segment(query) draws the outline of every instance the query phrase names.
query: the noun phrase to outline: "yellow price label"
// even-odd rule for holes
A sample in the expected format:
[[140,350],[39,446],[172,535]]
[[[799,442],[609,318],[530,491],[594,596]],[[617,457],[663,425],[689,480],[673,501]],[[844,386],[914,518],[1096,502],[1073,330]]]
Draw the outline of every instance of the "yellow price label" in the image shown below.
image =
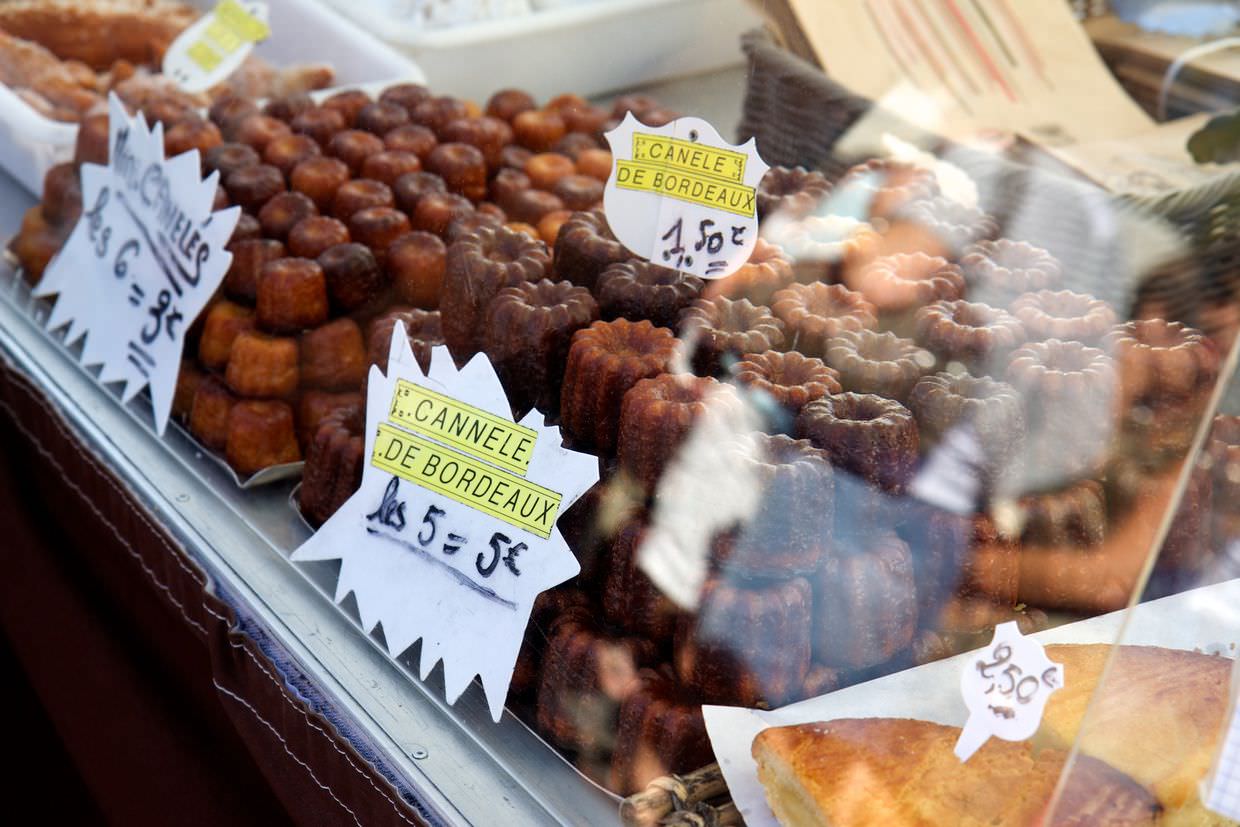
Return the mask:
[[195,42],[187,49],[186,54],[193,63],[206,73],[215,69],[222,60],[222,56],[206,43],[200,40]]
[[371,460],[373,466],[546,539],[550,536],[558,514],[561,501],[560,494],[461,453],[384,423],[379,425]]
[[270,29],[267,24],[252,15],[235,0],[224,0],[214,9],[214,15],[217,21],[231,30],[240,40],[256,43],[270,36]]
[[653,193],[746,217],[754,217],[756,213],[756,195],[755,188],[729,182],[713,177],[682,170],[670,169],[665,164],[618,159],[615,180],[616,187]]
[[527,471],[537,438],[537,431],[403,379],[398,381],[391,405],[390,420],[414,431],[523,476]]

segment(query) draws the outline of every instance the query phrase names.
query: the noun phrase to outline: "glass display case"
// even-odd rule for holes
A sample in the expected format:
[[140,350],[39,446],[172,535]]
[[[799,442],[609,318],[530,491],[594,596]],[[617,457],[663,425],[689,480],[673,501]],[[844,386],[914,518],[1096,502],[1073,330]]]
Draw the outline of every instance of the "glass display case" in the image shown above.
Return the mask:
[[[996,135],[978,99],[970,132],[952,116],[918,119],[934,52],[915,42],[950,21],[986,40],[966,60],[985,61],[1025,19],[991,20],[982,8],[872,24],[919,60],[891,97],[853,88],[813,63],[821,32],[802,3],[765,3],[766,29],[742,2],[599,3],[521,4],[520,16],[447,27],[451,9],[506,4],[380,4],[346,22],[313,3],[304,24],[343,57],[290,67],[279,50],[205,93],[186,93],[117,45],[77,55],[0,6],[0,44],[72,79],[72,106],[55,85],[1,74],[0,105],[43,104],[65,133],[0,157],[35,193],[5,178],[9,263],[0,288],[0,343],[8,369],[29,379],[206,573],[253,632],[302,674],[331,720],[426,822],[668,824],[692,815],[719,823],[1220,823],[1217,764],[1229,715],[1237,637],[1240,429],[1235,389],[1240,172],[1222,163],[1173,175],[1131,136],[1110,137],[1114,157],[1160,180],[1140,192],[1096,174],[1097,142]],[[168,158],[190,151],[217,187],[205,221],[237,222],[219,252],[229,257],[181,333],[155,324],[181,347],[174,386],[120,389],[98,353],[110,330],[64,316],[66,307],[109,306],[126,275],[117,258],[78,270],[74,243],[107,250],[100,181],[126,182],[120,151],[150,123]],[[544,439],[598,478],[579,499],[566,496],[544,532],[515,518],[490,535],[494,556],[436,533],[436,513],[503,515],[500,504],[401,474],[383,433],[402,433],[478,471],[552,494],[570,484],[428,426],[394,428],[410,387],[446,410]],[[534,591],[501,630],[521,641],[499,687],[455,674],[449,633],[430,624],[405,648],[397,620],[416,612],[393,567],[382,610],[351,572],[385,528],[404,533],[404,547],[500,602],[521,605],[491,574],[550,567],[561,537],[575,573]],[[463,61],[482,36],[552,44],[573,37],[635,45],[651,19],[684,34],[682,55],[664,66],[589,63],[576,90],[571,64],[536,96]],[[997,631],[1035,642],[1058,668],[993,691],[1046,705],[1028,737],[990,740],[964,761],[954,750],[969,716],[961,675],[1003,673],[1014,653]],[[682,219],[687,189],[649,190],[644,205],[665,244],[641,250],[619,230],[618,171],[641,166],[749,197],[750,206]],[[179,6],[143,44],[161,50],[202,10]],[[729,241],[747,252],[708,276],[689,271]],[[174,262],[187,234],[168,225],[146,241]],[[272,3],[272,43],[289,36],[298,3]],[[340,553],[292,559],[327,524]],[[752,185],[721,170],[734,159],[771,168]],[[470,623],[457,592],[443,589],[440,617]],[[505,401],[488,409],[471,394],[484,373]],[[394,492],[406,481],[434,503],[395,507]],[[389,487],[378,510],[357,491],[379,476]],[[1026,90],[1016,59],[996,76]],[[699,30],[689,20],[718,6],[719,21]],[[119,3],[112,11],[149,23],[146,10]],[[67,2],[69,27],[94,19]],[[398,33],[372,23],[404,15]],[[440,68],[423,76],[409,52]]]

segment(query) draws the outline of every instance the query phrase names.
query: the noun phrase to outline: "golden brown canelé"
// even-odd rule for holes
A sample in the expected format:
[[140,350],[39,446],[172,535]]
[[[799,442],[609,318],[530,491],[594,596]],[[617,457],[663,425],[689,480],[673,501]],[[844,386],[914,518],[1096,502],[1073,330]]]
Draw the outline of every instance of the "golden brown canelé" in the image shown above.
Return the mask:
[[930,443],[938,443],[953,429],[967,429],[980,450],[983,469],[990,473],[997,473],[1017,454],[1025,432],[1024,407],[1022,399],[1010,385],[989,377],[976,377],[966,373],[959,374],[940,372],[920,379],[909,396],[908,407],[919,424],[922,441]]
[[198,358],[203,367],[209,370],[221,371],[227,366],[234,341],[241,332],[254,330],[256,326],[255,314],[252,309],[230,301],[222,299],[211,304],[206,313],[202,331],[198,345]]
[[367,366],[365,346],[361,329],[353,319],[345,317],[336,319],[302,334],[299,344],[300,358],[300,379],[302,387],[334,391],[356,390],[362,386]]
[[916,423],[911,413],[900,403],[880,396],[845,392],[816,400],[803,407],[796,421],[795,434],[797,438],[806,439],[827,453],[833,464],[858,476],[870,484],[890,492],[901,492],[910,479],[918,457],[919,437]]
[[816,570],[831,548],[834,518],[834,476],[828,456],[806,440],[795,440],[784,435],[750,434],[728,448],[739,477],[757,491],[757,505],[753,513],[717,543],[720,558],[717,569],[729,578],[766,579],[809,574]]
[[840,382],[845,390],[864,394],[869,393],[904,402],[918,381],[933,371],[936,365],[935,356],[912,340],[900,337],[889,331],[881,333],[870,330],[842,331],[829,344],[826,355],[826,363],[839,373]]
[[893,533],[864,539],[854,538],[853,545],[829,556],[814,579],[813,657],[815,661],[836,668],[858,669],[873,666],[888,660],[911,645],[917,625],[918,609],[913,562],[908,546]]
[[882,313],[898,313],[922,307],[936,301],[960,299],[964,295],[965,281],[959,269],[944,258],[917,253],[899,253],[878,258],[848,277],[853,281],[847,286],[860,292]]
[[632,321],[648,320],[658,327],[673,328],[682,310],[698,297],[704,287],[702,279],[639,259],[610,264],[598,277],[594,291],[598,300],[601,318],[608,320],[623,318]]
[[285,246],[278,240],[263,238],[252,238],[232,242],[227,246],[233,257],[223,283],[225,294],[237,301],[251,305],[255,303],[262,269],[269,263],[285,256]]
[[422,231],[413,231],[392,242],[387,251],[386,267],[398,298],[401,302],[429,310],[435,310],[439,306],[446,270],[447,247],[438,236]]
[[397,321],[404,325],[408,342],[416,360],[424,372],[429,370],[432,348],[444,344],[440,312],[415,308],[395,307],[370,322],[367,332],[367,365],[376,365],[386,374],[388,367],[391,339]]
[[295,332],[320,325],[328,319],[329,306],[326,282],[322,268],[313,260],[297,258],[283,258],[267,263],[262,269],[258,285],[256,303],[258,325],[263,329],[275,333]]
[[213,376],[207,376],[199,385],[194,395],[190,413],[189,424],[190,431],[198,441],[211,450],[223,451],[227,442],[229,413],[237,400],[221,380]]
[[641,516],[635,515],[626,521],[616,536],[603,562],[605,572],[602,587],[602,612],[607,622],[615,627],[650,640],[662,650],[669,650],[678,623],[683,613],[640,567],[639,554],[648,535],[648,526]]
[[630,795],[641,791],[655,779],[674,773],[686,773],[710,763],[714,757],[705,726],[700,702],[678,684],[669,667],[663,666],[658,669],[644,669],[639,675],[639,684],[621,705],[616,743],[612,758],[611,789],[621,795]]
[[971,290],[981,295],[987,300],[1001,303],[1028,292],[1059,289],[1063,281],[1062,269],[1058,260],[1047,251],[1026,242],[1001,239],[980,241],[969,248],[959,264]]
[[1095,346],[1116,322],[1116,315],[1106,303],[1087,295],[1066,290],[1054,291],[1042,290],[1025,294],[1014,300],[1011,306],[1011,312],[1024,326],[1030,341],[1042,341],[1050,339],[1079,342]]
[[558,411],[566,361],[573,334],[598,319],[598,306],[589,291],[565,281],[555,282],[544,279],[501,289],[487,307],[484,326],[484,350],[504,386],[515,417],[519,420],[532,407],[551,415]]
[[681,682],[708,703],[773,708],[782,705],[799,692],[810,666],[813,605],[811,586],[804,578],[796,577],[775,582],[746,584],[723,578],[709,579],[704,586],[696,616],[680,628],[675,645],[674,666]]
[[638,670],[655,663],[655,646],[644,639],[612,633],[599,627],[587,609],[569,609],[554,622],[549,633],[538,694],[536,718],[539,731],[561,747],[601,756],[610,752],[620,705],[638,686]]
[[316,262],[323,274],[330,303],[336,312],[347,313],[361,309],[381,296],[387,283],[387,278],[371,250],[363,244],[354,241],[332,245],[318,255]]
[[733,370],[738,385],[751,391],[762,401],[753,401],[754,405],[763,410],[773,431],[790,431],[792,422],[805,404],[819,398],[842,391],[837,372],[819,359],[805,356],[795,351],[781,352],[773,351],[745,354]]
[[269,335],[256,330],[247,330],[238,334],[233,342],[225,372],[225,379],[230,389],[239,396],[254,398],[280,398],[291,397],[296,391],[300,382],[298,342],[295,338]]
[[898,212],[896,220],[909,222],[922,228],[941,244],[946,251],[954,255],[959,254],[975,242],[991,239],[998,234],[998,225],[994,219],[980,210],[943,196],[912,201]]
[[630,260],[631,254],[614,236],[601,209],[575,213],[562,227],[554,245],[555,274],[558,279],[567,280],[593,291],[599,276],[609,265]]
[[622,402],[628,390],[641,380],[667,372],[677,354],[679,343],[670,330],[652,325],[649,321],[632,322],[625,319],[617,319],[609,322],[596,322],[573,336],[566,365],[561,398],[561,427],[576,447],[609,456],[614,452],[620,425]]
[[777,166],[769,169],[763,176],[757,188],[757,213],[760,221],[777,212],[784,212],[794,216],[803,216],[813,212],[818,205],[831,191],[830,184],[821,172],[807,170],[803,167],[790,167]]
[[311,389],[302,392],[299,397],[295,413],[297,425],[298,439],[304,455],[320,424],[332,413],[342,408],[365,406],[363,395],[358,391],[331,392]]
[[1086,548],[1099,545],[1105,537],[1107,522],[1105,490],[1096,480],[1079,480],[1059,490],[1025,495],[1017,501],[1016,506],[1022,528],[1020,536],[1022,544],[1033,547]]
[[704,292],[704,297],[725,296],[732,298],[745,298],[757,305],[769,305],[775,293],[791,284],[794,279],[792,263],[778,246],[759,237],[747,262],[726,278],[709,281]]
[[914,337],[918,344],[935,354],[943,363],[958,361],[974,372],[1004,371],[1012,352],[1025,342],[1024,324],[1006,311],[979,303],[958,300],[936,302],[919,310],[916,315]]
[[330,413],[319,425],[307,448],[305,465],[298,497],[299,508],[306,520],[316,527],[325,522],[360,486],[364,461],[364,406],[348,406]]
[[774,294],[772,298],[772,313],[784,323],[790,346],[809,356],[823,357],[832,338],[845,331],[871,329],[877,325],[877,309],[862,294],[840,285],[815,284],[794,284]]
[[1115,327],[1107,336],[1102,349],[1113,356],[1116,361],[1125,398],[1130,403],[1158,404],[1176,401],[1189,402],[1214,385],[1219,369],[1219,355],[1213,343],[1200,332],[1179,322],[1170,322],[1160,319],[1131,320]]
[[691,363],[695,372],[704,376],[716,376],[726,374],[743,354],[783,349],[785,339],[783,323],[773,316],[767,306],[755,305],[747,299],[734,299],[718,296],[712,299],[697,299],[682,311],[677,328],[679,336],[690,350]]
[[242,477],[249,476],[269,467],[300,461],[301,457],[294,428],[294,419],[291,407],[286,402],[267,400],[243,400],[234,405],[229,412],[227,438],[224,452],[230,466]]
[[624,396],[620,414],[617,450],[620,465],[645,491],[653,491],[667,463],[672,459],[700,417],[713,405],[737,403],[734,389],[709,377],[699,377],[680,374],[663,374],[636,382]]
[[507,228],[491,229],[482,228],[472,235],[461,237],[448,248],[445,278],[440,307],[443,313],[443,326],[445,339],[457,363],[463,363],[481,350],[484,345],[482,328],[487,307],[492,299],[504,288],[542,279],[548,273],[550,258],[546,246],[541,242]]

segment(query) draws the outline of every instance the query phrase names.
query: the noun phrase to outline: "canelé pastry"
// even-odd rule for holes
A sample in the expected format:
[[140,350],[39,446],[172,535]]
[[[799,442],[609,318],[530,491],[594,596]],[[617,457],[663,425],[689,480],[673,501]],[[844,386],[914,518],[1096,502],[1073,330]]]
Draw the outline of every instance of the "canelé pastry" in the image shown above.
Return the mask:
[[639,561],[639,553],[647,535],[647,526],[639,515],[628,520],[617,534],[603,562],[605,573],[602,588],[602,604],[603,616],[609,624],[650,640],[663,649],[669,648],[678,623],[683,613],[642,570]]
[[812,579],[814,589],[813,638],[813,656],[815,661],[832,667],[857,669],[872,666],[888,660],[911,644],[917,627],[918,609],[913,562],[908,546],[894,534],[884,534],[829,555],[821,569]]
[[828,456],[805,440],[795,440],[784,435],[750,434],[728,448],[741,478],[750,481],[757,493],[756,509],[738,528],[718,544],[723,547],[719,569],[729,578],[767,579],[809,574],[816,570],[831,546],[834,517],[834,477]]
[[262,108],[263,113],[288,123],[299,114],[316,106],[315,102],[307,92],[296,93],[284,95],[270,99]]
[[531,188],[527,188],[514,193],[504,202],[503,207],[507,215],[512,220],[536,226],[543,218],[552,213],[563,210],[563,202],[556,196],[551,193]]
[[228,252],[232,254],[233,260],[228,265],[228,271],[224,276],[224,292],[231,298],[249,304],[254,304],[254,300],[258,298],[258,280],[265,267],[276,259],[284,257],[284,245],[272,238],[248,238],[228,244]]
[[1127,773],[1151,790],[1167,811],[1166,824],[1207,824],[1224,823],[1205,809],[1199,797],[1201,783],[1215,759],[1219,741],[1225,732],[1232,658],[1194,652],[1146,646],[1073,645],[1055,644],[1046,647],[1047,657],[1064,666],[1064,687],[1050,695],[1035,744],[1065,749],[1079,746],[1081,752]]
[[228,419],[228,433],[225,448],[225,456],[230,466],[241,476],[249,476],[269,467],[302,460],[294,429],[294,421],[291,407],[286,402],[265,400],[243,400],[232,406]]
[[446,269],[447,247],[439,237],[429,233],[417,231],[409,233],[393,242],[387,249],[386,267],[398,298],[401,302],[425,309],[436,309],[439,305]]
[[1008,312],[984,304],[958,300],[954,301],[940,301],[922,308],[917,312],[914,323],[916,342],[933,353],[944,363],[958,361],[975,372],[1000,371],[1004,370],[1012,352],[1024,342],[1025,334],[1023,324]]
[[445,244],[450,244],[458,239],[467,235],[473,235],[479,230],[485,228],[493,230],[504,225],[504,216],[482,208],[494,205],[484,204],[479,204],[479,208],[468,214],[454,219],[448,226],[442,239]]
[[544,110],[528,110],[515,115],[511,122],[516,142],[522,146],[534,152],[548,152],[569,130],[562,117],[555,112]]
[[240,168],[230,172],[224,180],[224,185],[232,202],[252,212],[256,212],[272,197],[285,190],[284,176],[278,168],[264,163]]
[[354,126],[358,129],[372,133],[381,137],[392,130],[410,123],[409,113],[406,108],[391,102],[377,101],[365,105],[357,113],[354,120]]
[[317,156],[305,159],[295,166],[289,176],[290,188],[309,196],[321,212],[330,211],[336,194],[339,188],[348,182],[350,173],[346,164],[337,158]]
[[678,342],[670,330],[652,325],[649,321],[631,322],[624,318],[608,322],[597,322],[574,335],[567,359],[561,397],[561,428],[578,449],[595,449],[604,456],[614,453],[620,425],[622,402],[628,390],[640,381],[667,372],[677,353]]
[[484,351],[495,368],[518,421],[533,406],[546,413],[558,412],[563,374],[573,334],[598,318],[598,307],[589,291],[565,281],[555,282],[544,279],[501,289],[487,307],[483,329]]
[[353,213],[348,222],[351,238],[369,247],[381,263],[385,261],[387,248],[393,241],[411,231],[412,227],[408,218],[404,213],[391,207],[368,207]]
[[615,238],[601,210],[591,210],[575,214],[562,226],[554,247],[555,274],[557,278],[570,281],[593,291],[598,277],[609,265],[627,260],[632,257],[625,247]]
[[551,190],[560,179],[575,174],[575,164],[571,158],[556,152],[543,152],[534,154],[527,160],[524,170],[534,188],[542,190]]
[[171,158],[192,150],[197,150],[200,154],[223,142],[222,134],[215,124],[196,116],[190,116],[182,118],[171,125],[164,134],[165,157]]
[[474,205],[465,197],[454,193],[442,192],[431,192],[418,199],[417,204],[411,216],[413,229],[432,233],[444,237],[448,228],[456,221],[474,212]]
[[301,392],[295,411],[299,443],[305,454],[319,426],[329,415],[340,409],[350,407],[365,407],[365,402],[361,393],[356,390],[340,392],[331,392],[311,389]]
[[901,404],[893,400],[870,394],[842,393],[821,398],[805,405],[796,419],[795,437],[808,439],[830,457],[832,463],[887,491],[901,491],[910,478],[917,460],[919,441],[917,426],[912,414]]
[[1116,320],[1115,313],[1103,302],[1087,295],[1066,290],[1056,291],[1043,290],[1024,294],[1014,300],[1011,306],[1011,312],[1024,326],[1030,341],[1041,341],[1051,339],[1080,342],[1086,344],[1095,344],[1112,328]]
[[995,474],[1018,452],[1025,431],[1024,408],[1022,399],[1011,386],[990,377],[976,377],[966,373],[939,372],[918,381],[908,399],[908,407],[917,421],[924,442],[937,443],[953,428],[967,428],[980,449],[984,469]]
[[82,195],[78,170],[71,162],[53,165],[44,176],[42,203],[44,218],[53,225],[62,226],[74,223],[81,213],[82,203]]
[[194,437],[207,448],[217,451],[223,451],[227,442],[229,411],[238,402],[222,381],[213,376],[208,376],[200,383],[194,395],[189,418],[189,428]]
[[713,280],[708,283],[705,292],[707,298],[719,295],[735,298],[746,298],[758,305],[770,305],[773,294],[793,283],[794,275],[791,262],[777,246],[759,238],[747,262],[726,278]]
[[66,240],[72,226],[58,227],[52,224],[44,217],[42,205],[35,205],[24,213],[21,228],[17,236],[9,243],[9,248],[22,267],[24,279],[31,284],[37,283],[47,266]]
[[378,100],[384,103],[395,104],[404,108],[407,112],[417,105],[433,97],[432,92],[423,85],[415,83],[402,83],[389,86],[380,93]]
[[1062,271],[1058,260],[1047,251],[1026,242],[1003,239],[980,241],[970,247],[960,262],[961,269],[971,290],[979,293],[988,299],[1001,303],[1024,293],[1058,289],[1062,283]]
[[335,93],[325,99],[321,103],[322,108],[334,109],[342,114],[346,123],[351,127],[355,123],[357,115],[364,107],[373,101],[365,91],[354,89]]
[[1219,356],[1212,343],[1200,332],[1179,322],[1170,322],[1159,319],[1131,320],[1116,327],[1108,334],[1102,349],[1111,354],[1116,361],[1125,398],[1131,402],[1142,401],[1152,403],[1191,399],[1213,387],[1218,373]]
[[411,153],[417,156],[423,164],[438,142],[434,132],[427,127],[415,124],[409,124],[392,130],[385,134],[383,140],[387,150]]
[[496,230],[482,229],[473,235],[460,238],[448,248],[445,278],[441,301],[445,339],[457,363],[464,363],[484,347],[482,326],[488,304],[503,288],[541,279],[548,273],[550,259],[545,245],[523,234],[501,228]]
[[432,129],[442,142],[442,132],[451,123],[456,120],[480,114],[473,105],[450,96],[438,96],[429,98],[413,106],[410,110],[410,116],[413,123],[423,125]]
[[351,312],[363,307],[380,295],[387,282],[384,271],[369,248],[362,244],[352,242],[333,245],[321,253],[315,261],[324,274],[328,296],[333,307],[342,312]]
[[422,171],[422,162],[417,155],[411,152],[386,149],[368,156],[363,162],[361,172],[362,177],[373,180],[377,180],[391,187],[402,175]]
[[803,406],[811,401],[842,391],[837,372],[818,359],[807,357],[796,351],[768,351],[758,354],[745,354],[733,369],[736,381],[743,387],[755,392],[763,401],[754,400],[754,404],[760,408],[769,406],[768,418],[776,431],[791,430],[792,422]]
[[702,291],[703,281],[696,277],[638,259],[610,264],[599,276],[594,291],[598,299],[601,317],[607,320],[623,318],[635,321],[646,319],[657,326],[670,328],[674,327],[681,310],[690,304]]
[[576,156],[577,172],[605,183],[611,172],[614,163],[612,155],[607,149],[585,149]]
[[378,365],[386,374],[392,333],[397,320],[404,325],[408,341],[416,361],[425,372],[429,370],[432,347],[444,344],[442,333],[441,317],[438,311],[429,311],[420,309],[396,307],[372,320],[367,329],[367,365]]
[[315,261],[298,258],[283,258],[266,264],[261,272],[256,299],[257,320],[260,327],[273,333],[292,332],[320,325],[327,320],[329,309],[326,282],[323,271]]
[[299,341],[301,383],[303,387],[337,391],[358,389],[362,384],[367,366],[366,351],[361,329],[356,322],[348,318],[339,318],[303,334]]
[[592,208],[602,201],[604,193],[604,182],[590,176],[574,173],[562,177],[554,183],[551,190],[564,204],[565,209],[572,211],[578,211]]
[[481,150],[469,144],[461,143],[441,143],[432,150],[426,161],[427,170],[442,177],[449,191],[457,193],[475,202],[486,198],[488,170],[486,159]]
[[1020,529],[1021,542],[1027,546],[1040,546],[1082,548],[1095,546],[1101,543],[1106,536],[1107,516],[1104,487],[1096,480],[1079,480],[1060,490],[1031,494],[1021,497],[1015,504],[1016,519]]
[[679,680],[708,703],[770,708],[780,706],[800,691],[810,665],[813,603],[810,584],[803,578],[795,577],[766,584],[744,584],[724,578],[711,578],[704,584],[698,610],[692,621],[683,624],[676,638],[674,664]]
[[930,198],[915,200],[901,209],[895,219],[909,222],[921,228],[937,241],[948,254],[956,256],[976,241],[991,239],[998,234],[997,222],[980,210],[944,196],[938,196]]
[[265,236],[282,241],[286,240],[291,229],[303,219],[317,215],[318,211],[313,201],[302,193],[293,191],[279,193],[268,200],[259,210],[258,218]]
[[616,744],[613,752],[611,789],[621,795],[630,795],[639,792],[655,779],[674,773],[686,773],[710,763],[713,755],[699,702],[678,685],[670,669],[665,666],[657,670],[645,669],[639,674],[639,684],[621,706]]
[[275,139],[268,143],[263,152],[263,161],[279,169],[288,177],[297,164],[309,158],[318,156],[322,154],[322,150],[314,139],[306,135],[290,134]]
[[[961,733],[960,728],[909,719],[862,718],[838,720],[765,729],[755,738],[752,751],[766,796],[779,822],[786,827],[829,825],[836,827],[911,827],[915,825],[958,825],[962,827],[1022,827],[1033,824],[1079,825],[1104,824],[1119,827],[1151,827],[1158,822],[1163,810],[1149,791],[1127,775],[1096,759],[1076,756],[1070,764],[1067,750],[1035,749],[1031,744],[991,738],[965,763],[953,751]],[[1055,795],[1066,770],[1064,788]],[[1047,812],[1054,801],[1053,817]]]
[[381,138],[371,133],[355,129],[346,129],[333,135],[325,149],[328,154],[344,162],[353,176],[359,175],[364,161],[370,156],[384,150],[384,144]]
[[785,339],[783,323],[773,316],[766,306],[755,305],[747,299],[735,300],[720,296],[710,299],[698,299],[681,312],[677,328],[680,338],[685,341],[691,352],[691,362],[695,371],[702,375],[718,375],[728,372],[742,354],[783,348]]
[[524,91],[515,89],[504,89],[498,91],[491,96],[486,104],[485,111],[487,115],[511,122],[521,112],[537,109],[537,104],[534,98]]
[[298,496],[298,504],[302,514],[311,525],[318,526],[325,522],[360,486],[364,461],[364,406],[350,406],[332,412],[321,422],[307,448],[305,464]]
[[213,303],[207,311],[202,333],[199,340],[198,349],[199,362],[209,370],[222,371],[227,365],[234,341],[240,333],[254,329],[256,325],[255,315],[252,309],[227,300],[220,300]]
[[543,592],[535,599],[517,659],[509,690],[509,700],[529,710],[534,708],[548,636],[555,623],[568,612],[589,609],[590,600],[579,584],[562,585]]
[[849,287],[859,291],[882,313],[897,313],[922,307],[935,301],[960,299],[964,294],[965,282],[960,270],[945,259],[918,253],[899,253],[878,258],[856,271],[848,273]]
[[261,157],[253,148],[241,143],[231,142],[225,142],[213,147],[203,154],[202,164],[205,172],[219,171],[221,179],[226,179],[230,173],[243,167],[258,165],[262,161]]
[[620,466],[647,491],[653,491],[664,468],[684,441],[695,423],[713,405],[737,402],[734,389],[711,378],[672,374],[663,374],[636,382],[624,396],[620,411],[617,450]]
[[891,216],[910,203],[938,195],[940,190],[935,176],[931,171],[904,162],[882,159],[874,159],[853,167],[836,183],[836,191],[841,193],[853,187],[869,197],[869,215],[877,217]]
[[598,627],[587,609],[569,609],[552,626],[543,660],[543,670],[538,693],[536,719],[540,732],[562,747],[598,755],[610,753],[620,704],[639,686],[638,675],[640,668],[653,665],[655,652],[653,644],[639,638],[612,634]]
[[553,211],[546,214],[541,218],[536,227],[539,239],[552,248],[562,226],[572,216],[572,212],[566,209]]
[[347,224],[355,213],[373,207],[393,207],[395,203],[393,194],[390,188],[381,182],[365,179],[354,179],[341,184],[336,191],[332,201],[331,214]]
[[823,357],[830,341],[844,331],[870,329],[877,324],[877,309],[861,294],[843,286],[816,283],[812,284],[794,284],[774,294],[771,307],[773,314],[785,324],[789,346],[811,356]]
[[[230,243],[234,241],[253,240],[261,238],[262,234],[262,228],[257,218],[251,214],[242,212],[239,216],[230,239]],[[220,209],[222,187],[217,187],[215,202],[212,209]],[[227,204],[227,195],[225,191],[223,195],[224,204]]]
[[255,398],[277,398],[288,397],[295,393],[299,384],[299,360],[298,343],[294,338],[271,336],[252,329],[239,333],[233,343],[225,373],[225,379],[230,389],[239,396]]
[[334,246],[347,243],[351,240],[347,226],[339,220],[328,216],[315,216],[301,220],[290,230],[287,244],[289,254],[297,258],[316,259],[328,249]]
[[290,121],[290,128],[294,133],[306,135],[314,140],[322,147],[327,147],[335,134],[348,128],[344,115],[338,110],[334,108],[315,107],[299,113]]
[[432,193],[446,193],[448,188],[441,177],[431,172],[410,172],[398,177],[391,186],[398,207],[411,215],[415,213],[419,202],[423,197]]
[[207,374],[202,370],[190,359],[183,359],[178,372],[171,410],[171,416],[187,424],[192,410],[193,400],[200,384],[207,378]]
[[499,169],[502,163],[501,153],[504,147],[513,141],[513,133],[511,127],[505,120],[485,115],[484,116],[464,118],[452,121],[443,128],[443,140],[447,143],[463,143],[476,147],[482,154],[489,170]]
[[804,216],[812,212],[831,190],[830,184],[820,172],[807,170],[803,167],[793,168],[778,166],[769,169],[762,178],[757,189],[757,210],[759,219],[763,220],[780,210],[794,216]]
[[825,356],[826,363],[839,373],[840,382],[845,390],[862,394],[871,393],[904,402],[918,381],[933,370],[936,364],[935,356],[909,339],[902,338],[889,331],[881,333],[864,329],[852,331],[842,331],[830,341]]
[[1053,339],[1024,345],[1014,353],[1008,367],[1007,378],[1010,384],[1024,395],[1032,420],[1039,423],[1086,411],[1093,413],[1103,426],[1109,425],[1107,417],[1116,388],[1117,379],[1113,360],[1102,351],[1077,342]]
[[255,113],[241,119],[236,125],[229,139],[249,145],[259,152],[263,152],[268,144],[277,138],[292,133],[289,125],[275,118],[259,113]]

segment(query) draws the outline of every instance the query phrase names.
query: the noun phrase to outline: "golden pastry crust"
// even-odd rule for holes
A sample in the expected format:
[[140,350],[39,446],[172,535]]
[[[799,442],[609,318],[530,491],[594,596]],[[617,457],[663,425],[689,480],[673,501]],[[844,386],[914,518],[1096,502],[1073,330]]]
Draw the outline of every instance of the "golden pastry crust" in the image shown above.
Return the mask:
[[14,36],[40,44],[61,59],[80,61],[96,71],[105,71],[120,59],[138,65],[159,65],[165,51],[179,33],[198,18],[199,12],[190,5],[159,0],[109,0],[105,3],[86,0],[20,0],[0,4],[0,28]]
[[1053,814],[1046,812],[1069,754],[1051,749],[1035,752],[1029,744],[991,739],[963,765],[952,751],[960,729],[923,721],[879,718],[840,720],[766,729],[756,737],[752,749],[770,806],[784,827],[816,825],[839,827],[922,825],[961,825],[967,827],[1040,824],[1050,814],[1054,824],[1154,825],[1161,808],[1149,792],[1124,774],[1095,759],[1077,759]]

